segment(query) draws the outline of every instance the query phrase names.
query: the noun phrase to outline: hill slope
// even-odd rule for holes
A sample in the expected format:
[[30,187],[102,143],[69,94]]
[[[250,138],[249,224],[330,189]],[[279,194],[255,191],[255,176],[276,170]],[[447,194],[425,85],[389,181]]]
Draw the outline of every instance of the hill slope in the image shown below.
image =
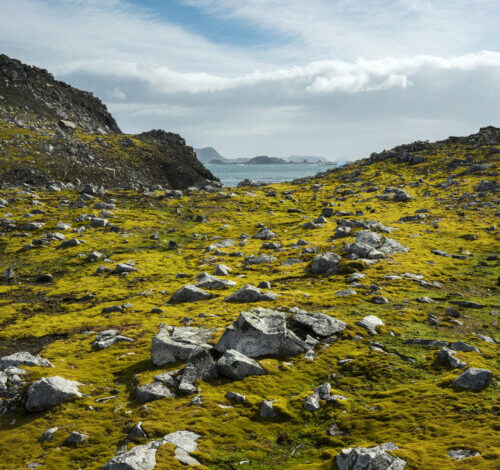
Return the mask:
[[25,182],[38,185],[47,185],[51,182],[78,184],[95,184],[110,187],[148,189],[158,186],[182,188],[217,180],[199,161],[191,147],[186,146],[184,139],[176,134],[160,131],[151,131],[136,135],[124,135],[101,101],[90,93],[79,90],[57,80],[45,70],[23,64],[0,54],[0,182]]
[[[0,448],[4,449],[0,468],[59,468],[114,469],[141,454],[150,468],[182,469],[181,460],[213,469],[345,469],[345,457],[356,460],[356,451],[341,450],[394,443],[381,449],[380,468],[430,469],[499,468],[500,454],[496,445],[498,383],[499,245],[498,226],[500,129],[486,128],[473,136],[399,147],[311,178],[271,186],[169,194],[116,191],[94,196],[67,189],[57,192],[7,184],[1,188],[0,280]],[[66,387],[54,403],[43,387]],[[42,357],[4,357],[24,350]],[[245,284],[262,285],[260,291],[250,287],[233,296]],[[236,349],[253,359],[243,358],[228,348]],[[217,279],[200,273],[218,273]]]

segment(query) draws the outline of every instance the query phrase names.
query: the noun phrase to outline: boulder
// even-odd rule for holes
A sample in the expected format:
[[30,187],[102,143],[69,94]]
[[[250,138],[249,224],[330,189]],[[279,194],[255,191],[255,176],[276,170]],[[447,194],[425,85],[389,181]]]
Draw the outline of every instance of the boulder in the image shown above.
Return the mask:
[[462,389],[475,391],[480,390],[486,388],[489,384],[491,380],[493,375],[491,371],[485,369],[473,368],[469,368],[455,379],[452,382],[453,385],[457,387]]
[[93,349],[101,350],[109,347],[118,342],[133,342],[133,339],[130,338],[123,335],[118,334],[118,331],[114,329],[107,329],[109,330],[104,330],[98,333],[95,339],[92,344]]
[[361,320],[357,322],[357,326],[358,325],[368,330],[371,334],[376,335],[377,333],[377,327],[382,325],[383,327],[384,323],[381,319],[376,316],[372,315],[367,315],[369,316],[366,316]]
[[246,258],[245,259],[245,265],[249,266],[250,265],[270,264],[277,260],[276,259],[276,258],[270,255],[264,254],[260,254],[262,255],[250,255]]
[[319,394],[315,392],[315,393],[308,395],[304,403],[304,409],[311,412],[315,412],[319,410],[321,405],[320,404],[320,399]]
[[268,309],[260,308],[256,308],[242,312],[234,323],[227,328],[214,348],[222,353],[230,349],[236,350],[249,357],[257,357],[265,355],[275,355],[282,356],[299,355],[309,349],[308,345],[287,328],[286,321],[286,317],[284,313]]
[[128,451],[119,453],[104,465],[103,470],[153,470],[156,465],[156,456],[157,448],[164,442],[160,441],[154,441],[144,445],[139,445],[134,447]]
[[75,447],[80,446],[84,441],[88,439],[88,435],[79,432],[73,431],[69,435],[64,442],[64,445]]
[[191,353],[186,364],[179,386],[180,391],[193,389],[187,385],[193,385],[200,380],[209,380],[217,377],[218,373],[216,365],[212,357],[208,351],[199,347]]
[[443,347],[437,355],[435,361],[443,363],[449,367],[453,369],[460,368],[465,368],[468,364],[455,357],[454,352],[446,347]]
[[310,269],[311,273],[316,274],[321,274],[325,273],[329,275],[337,273],[338,265],[341,259],[339,255],[330,251],[329,253],[319,254],[315,256],[311,264]]
[[252,238],[255,239],[264,240],[268,240],[272,239],[276,237],[276,234],[266,227],[262,227]]
[[356,257],[360,258],[375,259],[381,259],[399,253],[408,252],[409,248],[392,239],[384,237],[378,233],[368,230],[364,230],[357,233],[355,242],[348,246],[347,247],[347,251]]
[[262,293],[260,289],[250,284],[246,284],[237,291],[226,298],[225,297],[225,302],[236,302],[245,303],[261,301],[272,301],[276,300],[276,294],[270,292]]
[[227,266],[223,264],[218,264],[215,269],[214,274],[214,275],[221,276],[225,276],[230,274],[232,270],[232,269]]
[[158,334],[153,338],[151,352],[151,359],[154,365],[161,366],[168,363],[187,360],[189,356],[200,348],[208,350],[212,347],[205,343],[211,339],[211,331],[200,328],[182,327],[170,329],[167,326],[161,325]]
[[256,375],[265,375],[266,373],[265,369],[256,361],[233,349],[225,350],[225,352],[217,362],[217,368],[221,375],[234,380],[241,380],[247,376]]
[[162,442],[166,443],[170,443],[176,446],[175,451],[175,458],[184,465],[191,465],[195,466],[200,464],[196,459],[189,455],[191,452],[195,452],[198,446],[197,441],[202,436],[190,431],[183,430],[171,433],[165,436],[164,437]]
[[336,460],[338,470],[403,470],[407,463],[402,459],[391,456],[388,452],[399,449],[397,446],[391,443],[387,443],[369,448],[360,447],[344,449],[337,455]]
[[198,287],[194,285],[188,284],[179,289],[170,299],[169,303],[173,304],[180,303],[195,302],[203,300],[208,300],[216,297],[216,295],[209,293]]
[[318,336],[324,337],[328,337],[341,332],[346,328],[346,324],[342,321],[328,315],[319,312],[311,313],[302,311],[298,311],[292,315],[291,320],[292,324]]
[[196,287],[204,289],[224,289],[235,286],[236,282],[226,279],[221,279],[213,275],[209,274],[205,272],[197,275],[197,281]]
[[67,380],[58,376],[44,377],[34,382],[28,387],[25,407],[28,412],[40,412],[75,398],[79,398],[83,396],[80,392],[78,388],[81,384],[77,382]]
[[247,402],[246,397],[243,395],[236,392],[230,391],[228,391],[225,395],[226,398],[231,401],[240,404],[246,404]]
[[276,411],[273,406],[274,402],[275,401],[268,400],[264,400],[259,407],[259,415],[263,418],[273,418],[278,416]]
[[10,367],[18,367],[19,365],[30,366],[50,367],[54,367],[51,362],[45,359],[38,355],[34,356],[30,353],[26,351],[20,351],[4,357],[0,358],[0,369],[4,369]]
[[175,397],[175,394],[164,384],[160,382],[152,382],[152,383],[136,387],[135,392],[135,397],[139,403],[145,403],[165,398]]

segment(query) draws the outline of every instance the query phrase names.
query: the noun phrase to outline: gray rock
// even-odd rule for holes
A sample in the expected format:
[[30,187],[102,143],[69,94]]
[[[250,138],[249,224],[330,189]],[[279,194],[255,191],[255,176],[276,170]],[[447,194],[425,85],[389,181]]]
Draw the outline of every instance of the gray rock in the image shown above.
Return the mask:
[[208,351],[198,347],[189,357],[182,375],[179,387],[179,389],[190,389],[190,387],[186,387],[186,385],[193,385],[200,380],[209,380],[218,377],[218,373],[216,365],[212,357]]
[[334,295],[338,297],[346,297],[357,294],[358,293],[354,290],[349,288],[348,289],[344,289],[336,292],[335,293]]
[[360,258],[375,259],[384,258],[395,254],[409,251],[409,249],[393,239],[386,238],[375,232],[367,230],[362,231],[357,233],[355,242],[347,247],[348,252]]
[[468,449],[453,449],[448,452],[449,456],[453,459],[459,461],[468,458],[481,455],[479,452],[470,450]]
[[23,228],[23,230],[28,231],[34,231],[38,230],[44,226],[45,224],[41,222],[30,222],[26,224],[25,224]]
[[491,371],[485,369],[473,368],[469,368],[455,379],[451,383],[458,388],[475,391],[480,390],[486,388],[489,384],[491,380],[493,375]]
[[236,321],[226,329],[216,345],[215,349],[220,352],[224,352],[229,349],[234,349],[249,357],[257,357],[265,355],[276,355],[280,356],[299,355],[309,349],[306,343],[297,337],[292,331],[288,330],[286,323],[286,317],[284,313],[268,309],[260,308],[256,308],[242,312]]
[[130,338],[123,335],[119,335],[117,330],[110,329],[108,330],[104,330],[98,333],[95,339],[92,344],[92,348],[99,350],[105,349],[118,342],[133,342],[133,339]]
[[68,446],[72,446],[76,447],[81,445],[84,441],[88,439],[88,435],[78,432],[74,431],[68,436],[64,442],[64,444]]
[[157,448],[164,442],[160,441],[154,441],[144,445],[134,446],[131,450],[121,453],[120,453],[110,460],[104,465],[103,470],[153,470],[156,465],[156,456]]
[[52,427],[45,431],[40,438],[40,442],[44,442],[52,440],[53,435],[57,432],[59,428],[57,427]]
[[40,412],[48,409],[54,406],[65,402],[74,398],[79,398],[83,396],[78,389],[80,383],[67,380],[58,376],[44,377],[34,382],[28,387],[25,407],[28,412]]
[[339,255],[330,251],[329,253],[320,254],[315,256],[311,264],[310,269],[311,273],[316,274],[321,274],[325,273],[329,275],[337,273],[338,265],[341,259]]
[[262,293],[260,289],[250,284],[246,284],[237,291],[224,299],[227,302],[234,302],[245,303],[261,301],[273,301],[276,299],[276,295],[271,292]]
[[224,289],[235,286],[236,282],[226,279],[221,279],[213,275],[209,274],[205,272],[197,275],[197,281],[196,287],[204,289]]
[[0,369],[4,369],[10,367],[16,367],[20,365],[31,366],[50,367],[54,367],[51,362],[45,359],[38,355],[34,356],[30,353],[26,351],[22,351],[0,358]]
[[108,224],[108,220],[104,218],[100,218],[94,217],[91,222],[91,226],[94,228],[103,228],[107,226]]
[[276,259],[276,258],[270,255],[264,254],[262,254],[257,256],[253,255],[249,255],[245,260],[245,265],[253,265],[268,264],[272,263],[277,260]]
[[388,299],[382,296],[375,296],[371,298],[370,301],[375,304],[381,305],[390,303]]
[[134,265],[126,263],[118,263],[114,269],[111,273],[112,274],[121,274],[135,272],[139,270],[134,266]]
[[240,404],[246,404],[247,402],[246,397],[243,395],[236,392],[230,391],[228,391],[225,395],[226,398],[231,401]]
[[379,326],[383,326],[384,322],[379,318],[373,315],[370,315],[366,316],[361,320],[357,322],[357,326],[358,325],[368,330],[371,334],[376,335],[377,333],[377,327]]
[[314,393],[307,396],[304,403],[304,407],[307,411],[314,412],[319,411],[321,405],[320,404],[320,400],[319,395],[318,393]]
[[127,439],[131,440],[142,439],[147,438],[147,435],[142,426],[142,422],[138,422],[138,423],[134,425],[127,435]]
[[447,348],[448,347],[443,347],[440,351],[436,357],[437,361],[445,364],[453,369],[460,368],[465,368],[468,364],[455,357],[454,352]]
[[387,452],[398,449],[397,446],[391,443],[387,443],[369,448],[360,447],[344,449],[336,456],[336,462],[339,470],[403,470],[407,463],[402,459],[394,457]]
[[170,329],[166,326],[161,326],[157,335],[153,338],[151,352],[151,359],[154,365],[161,366],[168,363],[187,360],[189,356],[200,348],[208,350],[212,348],[207,343],[211,337],[211,331],[200,328],[184,327]]
[[266,227],[262,227],[252,238],[254,239],[265,240],[269,240],[275,238],[276,238],[276,234]]
[[292,323],[316,335],[323,337],[328,337],[341,332],[346,328],[346,324],[342,321],[328,315],[319,312],[311,313],[299,311],[292,315],[291,320]]
[[225,352],[217,362],[217,369],[225,377],[235,380],[241,380],[247,376],[256,375],[265,375],[266,373],[265,369],[256,361],[233,349],[225,350]]
[[145,403],[165,398],[172,398],[176,395],[164,384],[160,382],[152,382],[152,383],[136,387],[135,392],[135,397],[139,403]]
[[224,276],[228,275],[233,271],[229,267],[223,264],[218,264],[215,269],[214,274],[215,275],[220,276]]
[[192,432],[183,430],[174,432],[167,435],[163,438],[163,442],[167,442],[176,445],[175,454],[175,458],[185,465],[201,465],[198,461],[189,455],[191,452],[195,452],[198,446],[197,441],[202,436]]
[[273,405],[274,401],[266,400],[264,400],[259,407],[259,415],[263,418],[273,418],[278,416],[276,410],[275,410]]
[[208,300],[217,296],[210,293],[194,285],[188,284],[179,289],[170,299],[169,303],[173,304],[180,303],[195,302],[203,300]]

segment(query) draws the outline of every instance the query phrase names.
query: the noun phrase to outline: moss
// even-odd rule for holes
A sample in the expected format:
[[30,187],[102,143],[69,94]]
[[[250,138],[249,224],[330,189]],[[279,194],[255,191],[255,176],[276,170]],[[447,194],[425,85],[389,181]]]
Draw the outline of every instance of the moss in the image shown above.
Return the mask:
[[[87,222],[75,223],[77,215],[99,212],[90,208],[73,209],[68,202],[78,198],[75,192],[38,193],[44,214],[29,219],[46,222],[44,228],[25,237],[9,232],[0,233],[0,272],[12,265],[18,274],[16,281],[0,283],[0,341],[13,342],[28,336],[40,339],[49,335],[65,335],[42,347],[41,354],[53,362],[56,369],[29,368],[29,381],[51,373],[83,383],[84,398],[36,415],[13,413],[0,417],[0,447],[5,449],[0,469],[24,468],[29,462],[43,462],[46,468],[101,468],[121,445],[131,424],[141,421],[152,439],[182,428],[202,434],[195,457],[210,469],[234,469],[240,461],[249,460],[248,469],[335,469],[334,456],[344,447],[395,442],[401,447],[395,454],[407,460],[409,469],[497,468],[500,460],[495,434],[498,430],[495,385],[477,393],[455,391],[448,383],[460,373],[434,364],[436,351],[403,343],[410,337],[462,340],[479,348],[482,353],[458,352],[456,356],[473,366],[489,368],[498,378],[497,345],[480,341],[473,333],[481,332],[500,339],[489,311],[498,307],[497,261],[478,266],[498,245],[498,232],[484,230],[495,223],[494,209],[466,210],[463,218],[452,192],[471,192],[484,175],[466,175],[458,188],[435,188],[450,175],[445,163],[468,152],[479,162],[486,160],[488,148],[463,149],[451,143],[422,153],[428,159],[425,168],[386,161],[368,166],[358,163],[327,175],[316,200],[309,184],[284,183],[256,189],[231,188],[237,196],[223,199],[217,194],[193,193],[174,201],[122,191],[112,192],[102,200],[116,199],[113,222],[121,231],[90,228]],[[212,271],[220,261],[232,268],[238,285],[270,281],[279,300],[262,306],[324,311],[349,324],[339,340],[324,348],[320,346],[317,360],[265,358],[261,361],[269,374],[236,382],[220,379],[200,383],[203,405],[191,406],[189,397],[160,400],[143,407],[132,398],[132,383],[149,383],[157,373],[183,366],[156,368],[150,362],[151,339],[161,323],[181,326],[185,317],[193,318],[193,325],[214,329],[214,341],[247,305],[224,303],[225,290],[208,302],[167,306],[171,294],[201,271]],[[419,186],[405,188],[416,197],[408,203],[383,203],[366,191],[362,183],[348,183],[357,192],[343,200],[335,199],[337,210],[364,211],[366,217],[400,229],[390,235],[411,249],[370,267],[354,261],[342,264],[341,273],[331,276],[312,276],[306,268],[313,257],[289,246],[302,237],[322,251],[342,251],[343,240],[328,241],[335,229],[335,217],[318,229],[308,230],[300,225],[319,216],[324,200],[336,194],[348,173],[360,169],[363,180],[383,187],[425,179]],[[262,241],[250,239],[246,245],[222,250],[242,252],[242,258],[204,252],[214,236],[237,240],[241,233],[255,234],[258,222],[267,224],[279,235],[283,250],[273,254],[279,260],[271,265],[244,267],[244,257],[259,252]],[[57,250],[54,242],[39,249],[19,251],[30,240],[54,231],[58,220],[87,228],[79,235],[86,243],[66,250]],[[317,414],[303,410],[304,399],[315,387],[329,380],[335,392],[349,398],[344,404],[323,406]],[[338,298],[333,293],[346,288],[345,274],[362,270],[364,285],[376,284],[391,303],[379,306],[369,302],[372,293],[360,287],[354,296]],[[6,209],[16,224],[25,223],[24,215],[33,209],[28,194],[0,189],[0,198],[16,198]],[[119,343],[102,351],[92,351],[91,343],[97,331],[114,327],[135,340],[131,343]],[[461,326],[446,319],[445,310],[453,300],[472,300],[488,306],[482,310],[462,309]],[[98,266],[134,261],[139,271],[126,276],[94,275]],[[379,316],[387,325],[373,338],[355,323],[369,313]],[[164,446],[157,452],[158,468],[182,468],[173,457],[173,446]],[[72,429],[89,434],[89,440],[78,449],[60,446]],[[427,281],[439,281],[443,288],[425,287],[408,278],[389,281],[383,276],[422,273]],[[482,454],[461,463],[450,460],[448,450],[463,447],[475,449]],[[265,421],[257,413],[262,399],[274,400],[280,418]],[[400,217],[428,208],[430,215],[423,223],[398,223]],[[247,395],[248,406],[230,404],[223,396],[230,390]],[[453,254],[472,252],[466,261],[432,255],[435,247]],[[41,444],[37,439],[48,427],[60,427],[53,441]],[[102,314],[102,307],[126,303],[134,304],[123,312]],[[111,147],[110,158],[121,158],[116,137],[102,137]],[[96,249],[112,261],[86,262],[86,255]],[[335,422],[348,434],[330,438],[325,431]],[[35,277],[42,272],[53,272],[53,283],[36,284]],[[12,137],[29,131],[2,127],[0,138]],[[278,202],[285,191],[292,191],[298,202]],[[384,344],[386,353],[369,350],[372,340]],[[426,323],[428,314],[437,315],[442,321],[437,327]],[[302,262],[289,266],[280,264],[289,257],[300,257]],[[191,216],[203,213],[208,222],[194,223]],[[422,305],[415,300],[427,295],[436,302]],[[133,140],[139,152],[147,148],[145,141]],[[479,235],[473,242],[460,237],[467,232]],[[85,294],[96,294],[94,301],[81,302]],[[174,251],[167,247],[170,239],[180,244]],[[93,146],[94,136],[78,135]],[[277,198],[265,196],[268,190],[277,190]],[[95,400],[114,395],[118,397],[102,403]],[[291,207],[302,210],[302,214],[287,213]],[[187,279],[176,279],[178,271],[187,274]],[[161,307],[164,313],[150,313],[154,307]],[[339,359],[354,359],[340,366]],[[159,232],[159,241],[148,237]]]

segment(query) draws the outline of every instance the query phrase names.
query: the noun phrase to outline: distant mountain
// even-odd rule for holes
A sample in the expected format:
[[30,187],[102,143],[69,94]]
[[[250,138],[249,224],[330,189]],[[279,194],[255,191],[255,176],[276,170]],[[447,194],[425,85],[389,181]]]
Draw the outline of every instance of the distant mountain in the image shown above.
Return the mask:
[[212,147],[206,147],[202,148],[194,149],[194,150],[199,160],[203,163],[212,163],[216,161],[218,164],[223,163],[232,163],[230,161],[218,153],[216,149]]
[[298,164],[302,163],[313,164],[334,164],[334,163],[321,156],[304,156],[296,155],[285,157],[257,156],[253,157],[226,158],[219,154],[219,153],[214,147],[202,147],[194,150],[199,160],[205,164],[273,164],[294,163]]
[[323,157],[319,156],[290,156],[283,159],[287,161],[287,162],[294,163],[311,163],[315,164],[322,163],[332,163],[332,162]]
[[265,156],[257,156],[252,158],[251,158],[246,161],[245,164],[284,164],[287,162],[281,158]]

